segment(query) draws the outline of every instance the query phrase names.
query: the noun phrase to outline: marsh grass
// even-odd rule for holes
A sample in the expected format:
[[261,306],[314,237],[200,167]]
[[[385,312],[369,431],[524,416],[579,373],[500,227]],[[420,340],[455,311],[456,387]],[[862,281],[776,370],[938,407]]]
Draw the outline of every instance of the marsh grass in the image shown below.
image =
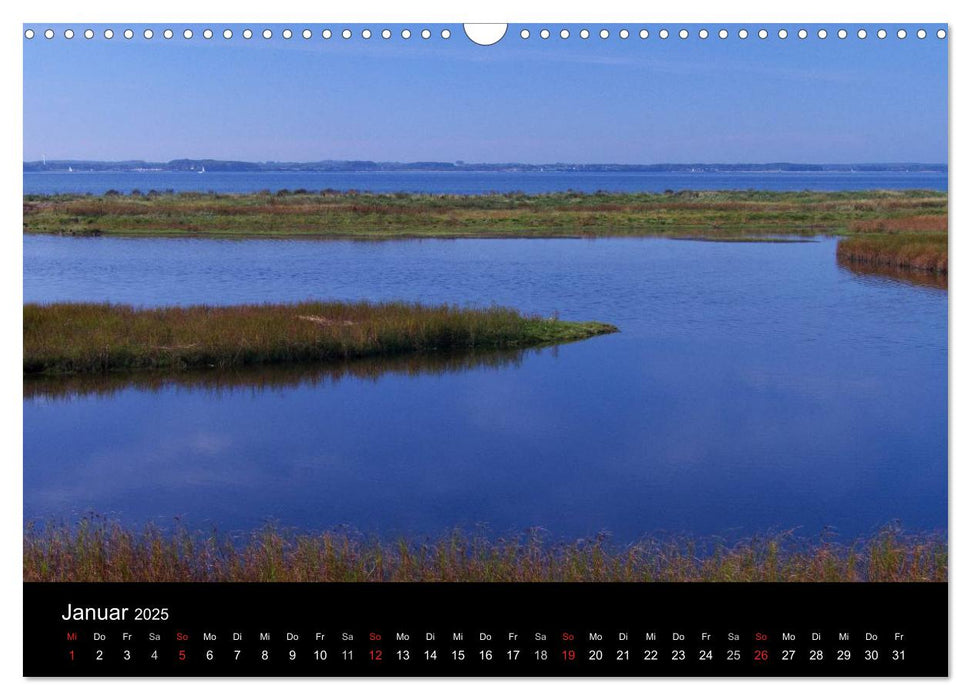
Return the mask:
[[837,245],[837,259],[841,261],[866,264],[878,267],[923,271],[946,275],[948,270],[948,238],[945,227],[945,233],[904,233],[864,234],[847,237],[840,240]]
[[844,582],[947,581],[948,553],[945,536],[933,533],[913,534],[892,526],[850,543],[840,543],[826,531],[816,538],[803,538],[792,532],[762,535],[730,541],[717,538],[698,539],[682,536],[647,537],[631,544],[615,544],[606,535],[565,542],[552,541],[539,529],[502,538],[456,530],[438,538],[384,540],[347,530],[302,535],[269,525],[246,536],[231,537],[215,533],[192,532],[181,526],[168,533],[154,527],[136,531],[94,516],[74,525],[26,526],[24,536],[23,565],[24,581],[144,581],[291,581],[295,582],[404,581],[501,582],[582,581]]
[[24,232],[81,235],[180,236],[307,236],[381,239],[403,237],[526,237],[659,235],[722,238],[750,238],[761,233],[783,234],[852,233],[855,225],[863,231],[904,230],[895,222],[910,221],[909,227],[933,225],[947,215],[947,194],[922,190],[833,192],[687,191],[663,193],[594,193],[564,192],[528,195],[520,192],[471,195],[347,192],[281,192],[276,193],[228,194],[190,192],[129,195],[26,195],[23,199]]
[[233,368],[259,365],[342,362],[357,358],[384,357],[414,353],[443,353],[524,348],[572,341],[618,331],[614,326],[593,322],[576,322],[522,315],[506,307],[470,308],[399,303],[344,303],[308,302],[293,304],[140,308],[123,305],[74,303],[26,304],[23,309],[23,370],[25,374],[94,373],[143,369]]

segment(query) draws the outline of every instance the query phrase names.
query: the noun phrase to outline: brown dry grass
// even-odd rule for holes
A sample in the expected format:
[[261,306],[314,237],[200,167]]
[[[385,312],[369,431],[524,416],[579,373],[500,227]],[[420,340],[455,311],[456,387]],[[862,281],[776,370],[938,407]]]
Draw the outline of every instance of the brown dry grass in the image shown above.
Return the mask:
[[849,230],[854,233],[892,233],[925,232],[946,233],[948,229],[948,219],[946,215],[920,215],[895,218],[890,219],[885,218],[850,223]]
[[859,235],[840,239],[837,248],[837,256],[838,260],[888,268],[919,270],[933,272],[946,275],[948,270],[948,243],[947,234],[924,233],[920,234],[895,233],[878,235]]

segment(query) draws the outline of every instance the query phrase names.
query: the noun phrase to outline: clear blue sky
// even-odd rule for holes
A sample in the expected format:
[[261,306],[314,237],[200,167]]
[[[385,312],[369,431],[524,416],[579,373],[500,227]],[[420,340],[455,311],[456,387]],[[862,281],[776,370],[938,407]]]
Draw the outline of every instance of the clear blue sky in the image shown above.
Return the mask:
[[[315,37],[282,39],[277,25],[272,40],[241,38],[242,26],[232,24],[234,39],[217,36],[204,41],[200,25],[171,25],[176,38],[163,40],[161,24],[150,41],[142,38],[143,25],[114,25],[115,38],[105,41],[96,25],[53,25],[59,36],[49,41],[38,35],[24,42],[24,159],[167,160],[177,158],[308,161],[326,159],[638,163],[677,162],[947,162],[947,41],[933,36],[939,25],[926,25],[929,37],[919,41],[910,25],[908,39],[876,39],[877,26],[865,25],[870,37],[860,41],[852,24],[848,39],[839,40],[832,25],[827,39],[797,37],[793,24],[785,41],[775,37],[779,25],[750,25],[748,39],[729,38],[687,39],[657,37],[659,26],[647,25],[651,36],[620,39],[614,26],[609,40],[576,38],[580,26],[569,26],[572,36],[539,38],[539,26],[515,24],[497,46],[477,47],[454,25],[450,40],[439,39],[440,27],[416,24],[411,38],[380,39],[378,24],[371,39],[338,37],[320,38],[321,25],[310,25]],[[81,29],[94,26],[97,38],[82,39]],[[429,41],[417,35],[423,25],[434,31]],[[133,40],[121,38],[124,26],[136,29]],[[771,31],[766,41],[754,36],[761,26]],[[66,26],[77,32],[71,41],[60,36]],[[196,33],[190,41],[181,37],[186,26]],[[523,25],[532,33],[527,41],[519,37]]]

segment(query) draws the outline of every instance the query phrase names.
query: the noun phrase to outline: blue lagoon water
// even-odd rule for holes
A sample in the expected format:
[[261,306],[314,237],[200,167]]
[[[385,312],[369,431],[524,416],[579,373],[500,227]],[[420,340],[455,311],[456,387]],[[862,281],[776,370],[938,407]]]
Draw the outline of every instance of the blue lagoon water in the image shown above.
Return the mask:
[[947,174],[936,172],[750,172],[722,173],[630,172],[600,173],[571,172],[226,172],[124,172],[28,172],[23,175],[24,194],[103,193],[112,189],[127,193],[133,190],[211,191],[233,193],[303,189],[314,191],[325,189],[383,192],[427,192],[457,194],[521,191],[531,194],[562,191],[661,192],[668,190],[735,190],[756,189],[780,191],[818,190],[823,191],[887,189],[916,189],[947,190]]
[[559,538],[611,532],[621,541],[660,531],[729,535],[795,527],[811,535],[830,525],[851,538],[898,519],[909,529],[947,527],[947,291],[854,273],[837,266],[831,238],[799,243],[727,243],[654,239],[538,240],[428,240],[381,242],[71,238],[24,236],[24,300],[114,301],[145,305],[332,299],[406,300],[515,307],[527,312],[615,323],[622,332],[464,369],[351,372],[326,378],[297,373],[283,383],[252,376],[62,392],[24,391],[24,505],[26,520],[73,519],[91,510],[132,524],[181,518],[193,526],[245,531],[273,518],[286,526],[315,530],[343,524],[379,534],[437,535],[453,527],[485,525],[495,533],[540,525]]

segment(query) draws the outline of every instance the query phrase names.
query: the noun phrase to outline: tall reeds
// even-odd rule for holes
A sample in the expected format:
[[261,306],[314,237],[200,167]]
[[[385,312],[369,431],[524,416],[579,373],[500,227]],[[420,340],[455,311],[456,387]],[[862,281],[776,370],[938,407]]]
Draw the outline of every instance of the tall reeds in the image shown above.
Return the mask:
[[908,533],[890,526],[872,535],[842,543],[825,534],[816,538],[799,537],[792,532],[752,536],[731,541],[715,538],[649,537],[627,544],[614,544],[606,535],[565,542],[552,541],[539,529],[501,538],[457,530],[437,538],[382,539],[344,530],[310,534],[290,532],[269,526],[244,536],[230,537],[215,533],[192,532],[181,526],[168,533],[152,526],[138,532],[100,518],[86,518],[76,525],[27,526],[24,535],[23,572],[25,581],[306,581],[310,582],[375,581],[533,582],[546,581],[668,581],[672,582],[845,581],[947,581],[948,551],[945,536],[933,533]]

